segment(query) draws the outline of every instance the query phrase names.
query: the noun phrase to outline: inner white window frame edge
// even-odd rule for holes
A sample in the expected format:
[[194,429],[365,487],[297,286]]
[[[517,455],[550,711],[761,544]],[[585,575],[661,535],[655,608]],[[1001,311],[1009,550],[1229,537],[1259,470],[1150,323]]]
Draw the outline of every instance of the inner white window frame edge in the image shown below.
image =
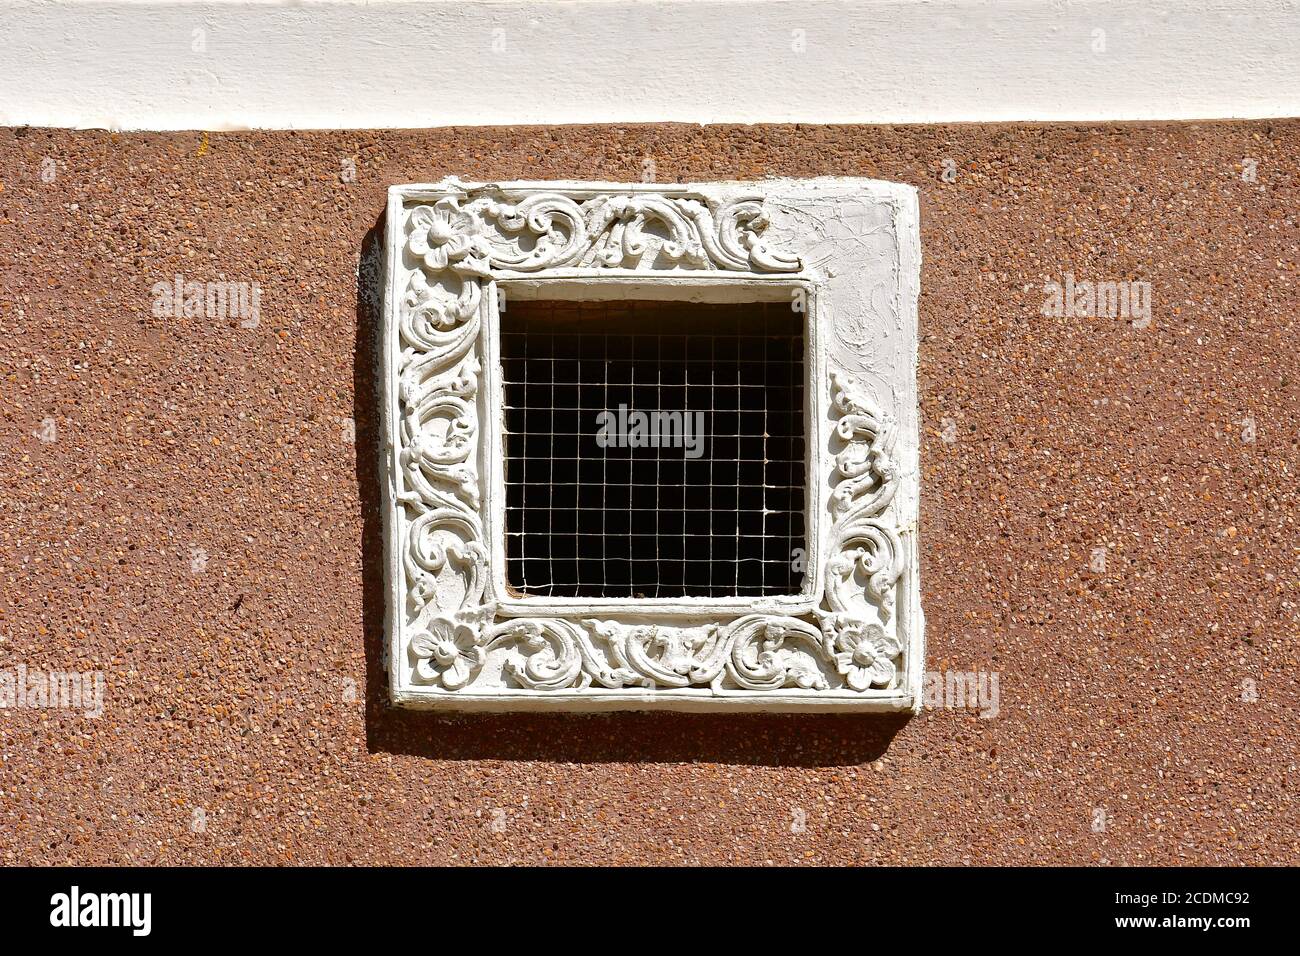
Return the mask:
[[[924,667],[924,623],[920,606],[917,535],[917,434],[915,358],[920,258],[916,191],[910,186],[862,179],[778,180],[748,183],[669,184],[566,182],[463,183],[453,177],[440,183],[392,186],[387,211],[385,308],[381,332],[387,664],[392,702],[403,707],[463,711],[668,709],[687,711],[919,711]],[[806,524],[808,575],[801,595],[773,598],[590,599],[510,596],[505,590],[503,428],[498,342],[499,299],[655,299],[686,301],[788,301],[796,287],[808,293],[805,351]],[[669,228],[696,242],[697,268],[627,268],[604,265],[504,265],[492,257],[515,233],[497,228],[489,246],[466,246],[460,232],[433,254],[435,262],[448,247],[472,273],[486,263],[471,321],[478,325],[468,349],[423,380],[421,395],[436,391],[469,436],[464,462],[425,466],[445,478],[455,467],[471,472],[481,496],[472,500],[438,481],[439,499],[417,507],[446,514],[457,533],[426,517],[422,527],[445,527],[420,541],[478,539],[474,557],[459,549],[463,567],[478,566],[482,598],[446,597],[445,584],[472,579],[410,544],[417,513],[406,502],[416,495],[402,461],[408,452],[401,387],[404,353],[401,323],[412,314],[405,298],[417,272],[426,287],[451,288],[457,277],[407,262],[411,212],[450,198],[470,202],[488,193],[513,203],[556,196],[577,204],[606,197],[673,206],[694,199],[710,214]],[[845,233],[836,204],[846,202],[887,211],[895,259],[885,271],[894,329],[879,315],[853,314],[852,329],[904,338],[903,381],[859,381],[836,324],[837,272],[859,238]],[[874,542],[860,568],[877,573],[880,553],[889,555],[884,572],[857,576],[873,586],[839,588],[840,614],[824,594],[833,561],[852,561],[852,548],[826,548],[844,520],[855,516]],[[837,455],[851,446],[847,467],[861,466],[873,480],[831,512],[834,487],[861,486],[837,470]],[[769,195],[800,214],[764,235]],[[817,247],[815,261],[766,243],[775,230],[792,246]],[[412,594],[431,594],[421,628],[411,627]],[[646,684],[608,688],[595,678],[630,674]],[[671,686],[658,681],[713,674],[706,686]],[[646,653],[650,635],[659,636],[672,660]],[[535,685],[507,687],[503,665]],[[486,216],[453,217],[461,226],[486,227]],[[881,686],[849,687],[885,673],[895,671]],[[607,227],[586,238],[585,249],[609,235]],[[717,241],[728,222],[733,242],[726,248]],[[880,267],[857,259],[853,268],[867,274]],[[833,674],[842,686],[808,686]],[[612,219],[623,226],[637,217],[634,209]],[[481,381],[465,371],[477,356]],[[755,247],[746,269],[735,256]],[[687,638],[703,642],[703,652],[682,645]],[[529,222],[514,231],[539,235]],[[582,621],[601,620],[601,635]],[[763,687],[725,686],[740,679]],[[867,499],[886,504],[861,511]],[[859,590],[862,605],[845,604]],[[851,440],[833,442],[844,427]],[[444,498],[462,512],[450,516]],[[577,661],[577,678],[563,683]]]

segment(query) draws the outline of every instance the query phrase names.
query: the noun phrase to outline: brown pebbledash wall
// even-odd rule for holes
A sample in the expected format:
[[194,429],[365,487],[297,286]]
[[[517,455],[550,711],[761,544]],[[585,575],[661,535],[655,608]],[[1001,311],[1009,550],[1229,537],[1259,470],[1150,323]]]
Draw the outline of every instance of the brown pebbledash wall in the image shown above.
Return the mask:
[[[383,132],[126,134],[0,129],[0,582],[0,669],[103,669],[109,685],[102,718],[24,708],[0,713],[0,863],[1299,863],[1297,687],[1300,344],[1300,121],[1123,126],[765,127],[616,126]],[[873,176],[921,189],[922,578],[931,668],[997,671],[1000,714],[931,710],[916,718],[672,715],[438,717],[390,710],[380,658],[382,603],[374,374],[376,320],[370,258],[388,184],[443,177],[640,179],[648,157],[661,181],[828,175]],[[1042,316],[1043,284],[1064,274],[1152,283],[1152,322]],[[176,276],[260,284],[260,324],[152,316],[153,285]]]

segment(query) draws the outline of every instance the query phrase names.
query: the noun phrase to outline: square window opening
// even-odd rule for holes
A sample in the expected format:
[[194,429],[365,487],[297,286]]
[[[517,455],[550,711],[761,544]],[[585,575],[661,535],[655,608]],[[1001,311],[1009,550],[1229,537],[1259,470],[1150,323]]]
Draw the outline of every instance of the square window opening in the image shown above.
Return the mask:
[[708,303],[638,300],[596,301],[514,300],[499,319],[504,408],[506,582],[517,594],[573,598],[707,598],[794,595],[803,588],[805,481],[804,441],[805,316],[782,302]]

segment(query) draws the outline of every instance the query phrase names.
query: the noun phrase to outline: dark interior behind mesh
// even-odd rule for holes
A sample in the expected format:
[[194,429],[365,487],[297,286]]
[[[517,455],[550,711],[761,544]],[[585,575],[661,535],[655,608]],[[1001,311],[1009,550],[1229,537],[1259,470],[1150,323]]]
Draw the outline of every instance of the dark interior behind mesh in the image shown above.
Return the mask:
[[[507,580],[515,591],[540,595],[605,597],[752,596],[797,593],[802,586],[804,537],[803,315],[784,303],[704,304],[644,301],[593,302],[511,301],[500,319],[505,402]],[[632,411],[703,412],[703,454],[693,460],[682,447],[601,447],[597,441],[600,410],[618,411],[620,404]]]

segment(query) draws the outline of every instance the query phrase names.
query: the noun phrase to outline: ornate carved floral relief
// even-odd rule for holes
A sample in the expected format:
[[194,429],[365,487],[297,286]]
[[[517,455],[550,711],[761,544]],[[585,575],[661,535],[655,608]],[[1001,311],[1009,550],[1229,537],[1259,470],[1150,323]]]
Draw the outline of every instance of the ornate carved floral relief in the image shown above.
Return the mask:
[[[674,607],[626,605],[609,614],[546,606],[536,617],[504,612],[488,571],[493,549],[485,531],[492,493],[481,481],[486,429],[496,421],[490,394],[480,390],[492,283],[506,277],[640,275],[648,284],[669,277],[706,283],[716,273],[820,283],[823,276],[806,267],[797,249],[766,240],[769,210],[761,194],[729,188],[527,183],[472,186],[452,180],[435,186],[394,187],[389,204],[389,295],[386,325],[389,461],[390,672],[395,700],[408,705],[449,707],[630,706],[750,707],[900,709],[914,706],[921,644],[913,554],[894,504],[904,478],[895,456],[900,421],[836,356],[835,342],[824,347],[825,421],[813,421],[809,441],[820,480],[809,501],[824,514],[818,544],[820,593],[794,610],[757,605],[746,611],[710,609],[707,601]],[[833,289],[810,320],[828,330],[836,304]]]

